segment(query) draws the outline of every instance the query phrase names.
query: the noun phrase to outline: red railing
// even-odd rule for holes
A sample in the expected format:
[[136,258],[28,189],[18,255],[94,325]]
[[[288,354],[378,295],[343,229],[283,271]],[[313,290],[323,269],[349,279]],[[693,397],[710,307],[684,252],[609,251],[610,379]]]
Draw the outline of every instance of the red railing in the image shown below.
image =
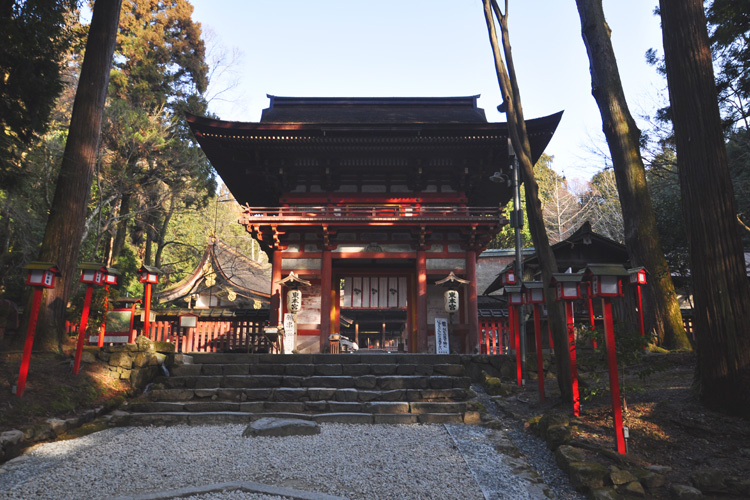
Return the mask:
[[[157,321],[150,323],[150,330],[146,336],[153,341],[168,342],[175,344],[177,353],[204,352],[225,352],[232,351],[255,352],[265,352],[273,348],[269,337],[263,334],[263,321],[245,320],[235,320],[231,321],[198,321],[196,328],[189,328],[181,329],[171,321]],[[77,333],[77,325],[66,321],[66,333],[73,336]],[[143,331],[135,329],[133,339]]]
[[247,207],[243,209],[244,215],[241,222],[247,224],[272,221],[277,222],[311,222],[312,218],[316,223],[325,222],[340,222],[344,220],[359,221],[398,222],[417,221],[426,219],[432,221],[475,221],[487,222],[497,220],[501,213],[500,209],[496,207],[425,206],[374,205],[376,206],[348,206],[336,207],[314,206],[274,207]]

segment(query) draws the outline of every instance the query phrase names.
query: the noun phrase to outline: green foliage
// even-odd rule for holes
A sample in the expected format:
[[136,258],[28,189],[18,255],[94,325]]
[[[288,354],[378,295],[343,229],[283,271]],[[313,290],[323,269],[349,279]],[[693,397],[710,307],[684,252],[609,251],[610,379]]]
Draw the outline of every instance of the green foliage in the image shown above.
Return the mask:
[[[598,327],[592,330],[589,325],[576,325],[577,344],[581,346],[594,342],[597,346],[592,355],[585,360],[586,367],[590,374],[582,388],[582,397],[583,401],[589,401],[608,391],[608,362],[604,331],[602,327]],[[619,371],[624,374],[626,367],[638,365],[642,360],[648,345],[648,339],[632,328],[627,328],[621,323],[615,323],[615,349]],[[626,384],[625,376],[620,376],[621,395],[639,390],[638,385]],[[637,373],[640,378],[644,379],[656,370],[655,365],[651,364],[640,368]]]
[[25,173],[21,167],[20,163],[30,144],[37,135],[47,130],[54,103],[62,88],[61,73],[64,56],[79,34],[74,28],[74,13],[78,4],[78,0],[12,0],[4,2],[0,10],[0,102],[0,184],[6,186],[20,180]]
[[748,42],[750,35],[750,2],[746,0],[713,0],[706,12],[710,30],[710,38],[716,68],[716,78],[719,101],[727,121],[732,125],[741,122],[748,128],[748,102],[750,98],[750,46]]

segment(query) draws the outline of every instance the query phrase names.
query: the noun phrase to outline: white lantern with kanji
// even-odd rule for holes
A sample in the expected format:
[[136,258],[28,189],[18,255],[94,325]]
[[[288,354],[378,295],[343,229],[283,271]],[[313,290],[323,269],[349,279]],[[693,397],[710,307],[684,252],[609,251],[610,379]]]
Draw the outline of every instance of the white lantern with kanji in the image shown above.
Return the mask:
[[456,313],[459,309],[459,294],[458,290],[446,290],[444,293],[444,308],[446,312],[451,313]]
[[287,308],[289,312],[296,313],[300,311],[301,309],[302,294],[301,290],[296,289],[292,289],[287,292]]

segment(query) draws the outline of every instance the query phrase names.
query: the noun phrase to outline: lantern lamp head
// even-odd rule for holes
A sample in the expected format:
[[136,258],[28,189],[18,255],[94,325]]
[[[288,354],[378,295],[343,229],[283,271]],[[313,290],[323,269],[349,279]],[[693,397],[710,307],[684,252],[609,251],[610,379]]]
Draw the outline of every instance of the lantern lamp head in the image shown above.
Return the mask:
[[632,285],[645,285],[647,282],[646,271],[644,267],[640,267],[636,268],[632,268],[627,270],[629,277],[629,283]]
[[507,295],[508,305],[522,305],[524,302],[524,296],[523,291],[521,285],[516,285],[514,286],[505,286],[504,290]]
[[523,286],[525,297],[525,304],[539,304],[544,303],[545,298],[544,295],[544,286],[543,282],[539,281],[528,281],[524,282]]
[[121,273],[116,268],[110,267],[105,268],[106,272],[104,276],[104,285],[117,285],[118,283],[119,277]]
[[514,285],[517,283],[517,279],[514,267],[510,265],[503,269],[500,274],[501,278],[501,282],[504,286],[507,285]]
[[139,275],[139,281],[142,283],[151,284],[155,284],[159,282],[159,276],[164,273],[160,269],[156,267],[143,265],[138,271]]
[[555,297],[557,301],[568,301],[577,300],[582,298],[580,285],[583,278],[583,273],[554,273],[550,282],[550,285],[555,287]]
[[56,264],[45,262],[32,262],[23,268],[28,270],[28,273],[25,284],[44,288],[54,289],[55,285],[55,276],[59,276],[61,273]]
[[79,265],[81,272],[80,282],[89,285],[99,285],[103,284],[106,271],[104,264],[89,262],[84,262]]
[[622,296],[622,279],[629,274],[622,265],[616,264],[587,264],[585,271],[585,279],[591,282],[591,296],[594,298],[601,298]]

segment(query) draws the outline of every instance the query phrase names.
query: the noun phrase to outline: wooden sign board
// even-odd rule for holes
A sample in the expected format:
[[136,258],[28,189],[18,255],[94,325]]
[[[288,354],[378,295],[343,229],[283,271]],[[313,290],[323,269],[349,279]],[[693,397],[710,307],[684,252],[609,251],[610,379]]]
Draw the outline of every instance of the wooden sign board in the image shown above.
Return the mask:
[[[105,330],[104,343],[127,343],[129,339],[130,328],[132,324],[132,309],[116,309],[111,311],[107,312],[105,323]],[[89,343],[97,344],[99,336],[98,334],[89,336]]]
[[436,354],[450,354],[449,343],[448,320],[444,318],[435,318],[435,338]]

